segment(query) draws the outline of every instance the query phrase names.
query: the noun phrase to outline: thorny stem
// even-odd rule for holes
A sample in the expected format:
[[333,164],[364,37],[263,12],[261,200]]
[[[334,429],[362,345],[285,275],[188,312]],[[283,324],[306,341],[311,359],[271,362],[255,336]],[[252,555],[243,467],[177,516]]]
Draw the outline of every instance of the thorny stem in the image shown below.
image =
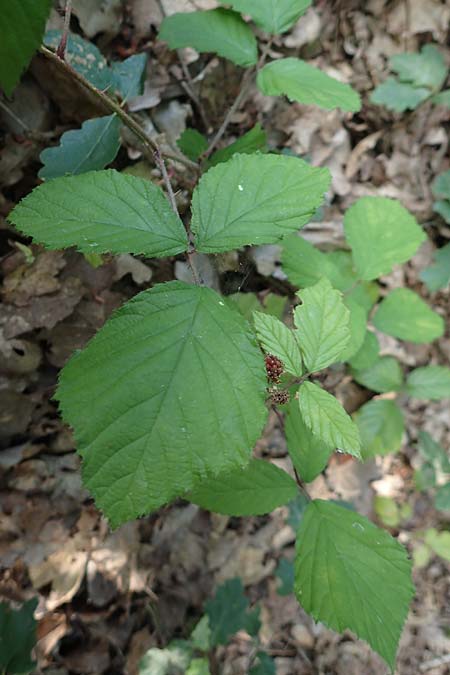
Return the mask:
[[[167,169],[163,158],[159,149],[156,149],[154,153],[155,162],[161,172],[168,195],[169,201],[174,212],[180,218],[175,195]],[[193,258],[193,250],[188,250],[186,253],[187,262],[190,269],[196,285],[201,285],[200,276],[196,268]],[[186,230],[189,240],[189,247],[192,244],[191,239],[192,239],[189,225],[186,225]]]
[[65,54],[66,50],[71,17],[72,7],[72,0],[66,0],[63,31],[62,34],[61,39],[56,51],[57,56],[62,60],[66,59],[65,58]]
[[272,45],[272,37],[266,44],[261,54],[260,58],[256,67],[247,70],[243,76],[239,92],[234,102],[228,112],[221,126],[212,140],[208,148],[204,154],[204,158],[208,158],[217,146],[225,133],[234,115],[245,102],[250,92],[253,81],[253,77],[263,66]]
[[[58,55],[42,45],[39,52],[52,62],[60,70],[68,74],[90,92],[112,112],[116,114],[121,120],[139,139],[143,145],[145,150],[146,155],[152,162],[154,151],[160,152],[159,146],[144,130],[138,122],[121,107],[121,105],[103,91],[99,90],[65,61],[61,59]],[[198,172],[200,167],[196,163],[179,154],[165,152],[167,158],[180,163]]]

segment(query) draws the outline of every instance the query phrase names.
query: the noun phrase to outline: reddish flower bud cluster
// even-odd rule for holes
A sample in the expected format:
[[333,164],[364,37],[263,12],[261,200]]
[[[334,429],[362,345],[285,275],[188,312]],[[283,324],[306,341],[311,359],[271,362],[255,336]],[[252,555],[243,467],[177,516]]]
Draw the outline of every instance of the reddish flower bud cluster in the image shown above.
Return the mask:
[[290,399],[290,395],[288,391],[284,390],[279,390],[275,387],[273,387],[268,390],[270,395],[272,404],[277,405],[284,405],[288,403]]
[[276,383],[279,382],[281,376],[284,371],[284,366],[281,360],[277,357],[271,354],[267,354],[265,358],[265,364],[266,368],[267,376],[269,380]]

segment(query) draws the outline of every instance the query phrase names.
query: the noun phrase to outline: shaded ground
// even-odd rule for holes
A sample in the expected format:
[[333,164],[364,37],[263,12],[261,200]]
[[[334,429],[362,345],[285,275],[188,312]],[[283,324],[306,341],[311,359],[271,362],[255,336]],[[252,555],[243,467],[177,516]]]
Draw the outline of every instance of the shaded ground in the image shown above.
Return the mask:
[[[59,370],[73,350],[82,347],[115,308],[137,292],[157,281],[187,277],[183,261],[136,260],[124,254],[94,269],[76,252],[47,252],[32,246],[32,263],[17,243],[25,243],[4,221],[8,212],[36,183],[39,151],[63,131],[91,114],[91,103],[82,101],[68,88],[54,86],[42,63],[36,59],[11,103],[14,114],[38,134],[27,138],[16,121],[1,108],[0,205],[0,264],[2,303],[0,318],[0,504],[0,596],[17,602],[39,594],[39,671],[55,675],[136,673],[138,661],[147,649],[188,633],[200,616],[203,603],[219,582],[239,574],[252,601],[262,606],[262,646],[276,658],[278,675],[377,675],[387,672],[381,661],[362,643],[314,624],[291,597],[279,596],[274,571],[281,557],[293,555],[294,532],[286,522],[287,510],[278,508],[270,517],[241,519],[211,515],[181,502],[111,533],[82,486],[70,431],[62,425],[51,397]],[[417,274],[431,262],[432,250],[450,239],[450,229],[433,213],[430,184],[435,175],[450,167],[448,155],[449,110],[424,106],[400,117],[366,104],[361,113],[352,118],[339,112],[327,112],[262,97],[255,92],[242,112],[235,114],[227,142],[260,121],[268,132],[271,145],[311,157],[312,164],[328,166],[333,174],[333,190],[322,220],[306,227],[309,239],[328,249],[342,242],[342,212],[360,195],[375,194],[398,198],[421,221],[430,238],[410,264],[383,279],[384,289],[405,285],[419,292],[449,322],[449,291],[429,295]],[[429,42],[448,45],[450,4],[439,0],[341,2],[318,2],[292,32],[274,43],[273,54],[300,55],[351,82],[364,96],[385,76],[387,56]],[[412,550],[424,528],[449,529],[450,517],[434,511],[431,497],[415,490],[412,477],[418,460],[415,444],[419,428],[427,429],[447,450],[450,446],[449,402],[423,404],[404,399],[408,430],[401,453],[361,465],[335,456],[325,475],[313,482],[310,494],[353,501],[361,512],[372,517],[375,493],[411,506],[410,513],[393,532]],[[129,0],[124,12],[111,0],[106,13],[94,8],[77,14],[84,29],[108,55],[120,57],[145,49],[150,55],[144,117],[151,117],[158,130],[176,139],[186,124],[202,127],[199,113],[176,79],[183,76],[176,57],[154,38],[160,10],[154,0]],[[449,565],[437,557],[414,572],[417,594],[400,646],[398,674],[450,673],[450,600]],[[221,259],[208,273],[212,282],[226,292],[279,290],[278,249],[272,246]],[[187,52],[193,74],[203,73],[196,86],[205,111],[216,129],[237,90],[240,75],[235,68]],[[383,337],[383,352],[395,355],[407,367],[450,361],[449,333],[431,346],[405,344]],[[244,633],[218,654],[226,675],[247,673],[250,645]],[[344,370],[332,370],[327,382],[352,413],[369,395],[353,383]],[[288,468],[285,444],[276,418],[271,418],[257,451]],[[157,171],[143,163],[127,136],[115,166],[121,168],[133,164],[140,173],[160,181]],[[182,203],[188,204],[190,176],[182,169],[172,175]],[[169,0],[170,9],[190,8],[188,0]],[[59,28],[61,19],[55,12],[51,25]]]

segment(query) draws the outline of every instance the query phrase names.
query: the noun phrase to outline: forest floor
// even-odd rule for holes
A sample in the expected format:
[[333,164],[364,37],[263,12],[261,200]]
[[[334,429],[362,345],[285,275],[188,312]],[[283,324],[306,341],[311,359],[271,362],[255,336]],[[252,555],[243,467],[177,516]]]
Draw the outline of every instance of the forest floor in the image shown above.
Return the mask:
[[[164,646],[175,637],[184,637],[200,618],[204,602],[225,579],[240,576],[250,600],[261,608],[261,646],[276,659],[277,675],[382,675],[388,671],[382,661],[363,643],[349,634],[339,635],[314,622],[304,613],[293,596],[280,596],[275,571],[280,560],[293,557],[294,533],[285,507],[266,517],[236,518],[212,515],[182,501],[112,532],[81,485],[80,464],[70,431],[61,421],[52,398],[59,370],[73,351],[82,347],[113,311],[140,290],[170,278],[186,279],[188,272],[182,260],[155,261],[121,255],[94,269],[78,252],[49,252],[32,245],[33,261],[27,260],[22,238],[5,222],[8,211],[36,185],[43,136],[78,125],[91,114],[92,102],[80,100],[70,87],[57,86],[38,56],[8,105],[36,134],[26,139],[11,116],[0,107],[0,289],[2,304],[0,316],[0,597],[19,602],[38,596],[38,671],[50,675],[136,675],[141,657],[150,646]],[[425,104],[415,111],[400,116],[368,103],[368,93],[387,75],[386,59],[396,52],[415,51],[428,41],[441,45],[450,65],[449,35],[450,3],[439,0],[318,0],[299,25],[272,45],[273,54],[300,55],[352,84],[364,98],[363,110],[353,117],[339,111],[328,112],[253,93],[233,119],[224,142],[229,143],[259,121],[267,131],[271,147],[285,148],[331,170],[334,183],[321,219],[304,228],[307,238],[325,249],[336,248],[343,242],[342,213],[357,198],[366,194],[398,198],[421,223],[430,237],[410,263],[381,280],[383,292],[402,285],[419,292],[449,322],[449,290],[430,295],[418,274],[431,263],[433,251],[450,240],[450,230],[434,212],[430,186],[436,175],[450,168],[449,151],[450,110]],[[426,429],[445,448],[450,449],[450,416],[448,401],[424,404],[404,398],[403,407],[408,426],[401,452],[361,464],[337,454],[325,474],[310,484],[311,495],[351,501],[359,511],[377,521],[373,503],[376,495],[392,498],[403,509],[400,521],[389,530],[413,552],[426,528],[449,529],[450,515],[435,511],[431,494],[415,489],[413,475],[419,461],[416,444],[419,429]],[[150,55],[142,115],[173,140],[189,125],[202,129],[198,111],[176,79],[180,72],[177,57],[155,38],[161,18],[156,0],[128,0],[123,11],[115,0],[85,2],[74,0],[73,28],[93,39],[106,55],[121,58],[144,49]],[[436,555],[413,571],[417,592],[400,644],[397,669],[398,675],[450,674],[450,565]],[[223,258],[218,266],[205,268],[211,284],[226,291],[278,292],[279,247],[267,246]],[[184,54],[192,73],[205,72],[197,85],[204,112],[217,129],[237,93],[240,69],[189,50]],[[450,362],[450,339],[447,335],[430,345],[414,345],[383,337],[382,353],[393,354],[407,367]],[[217,654],[225,675],[247,674],[251,645],[245,633],[240,633]],[[369,396],[341,369],[328,371],[328,384],[351,413]],[[272,415],[256,451],[289,470],[285,442],[276,417]],[[158,172],[144,162],[127,136],[114,166],[159,180]],[[182,167],[171,176],[187,207],[191,177]],[[165,0],[170,11],[193,8],[189,0]],[[50,25],[60,29],[62,18],[55,10]],[[215,6],[213,0],[197,0],[196,7]]]

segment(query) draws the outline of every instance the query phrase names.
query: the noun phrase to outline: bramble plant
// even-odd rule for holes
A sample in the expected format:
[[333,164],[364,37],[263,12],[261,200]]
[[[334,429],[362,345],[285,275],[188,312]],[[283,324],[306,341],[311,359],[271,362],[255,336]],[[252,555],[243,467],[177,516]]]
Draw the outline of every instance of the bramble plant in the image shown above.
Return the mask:
[[[377,392],[403,391],[426,400],[450,396],[450,370],[436,365],[414,370],[404,383],[400,366],[390,357],[379,357],[376,336],[366,326],[380,292],[375,280],[411,258],[425,238],[423,230],[398,202],[380,197],[361,198],[346,212],[344,224],[349,251],[322,253],[296,234],[315,215],[331,182],[329,172],[295,157],[254,151],[267,150],[264,132],[257,126],[231,147],[213,153],[223,135],[228,118],[210,141],[193,130],[185,133],[171,157],[199,171],[198,158],[206,170],[193,191],[190,222],[182,222],[160,148],[125,109],[131,80],[133,93],[139,90],[143,61],[126,62],[112,69],[126,75],[114,81],[113,92],[105,94],[69,55],[81,42],[61,33],[56,55],[44,46],[40,52],[94,94],[110,109],[115,121],[105,121],[117,147],[118,124],[124,123],[136,134],[161,171],[167,193],[148,180],[111,170],[85,171],[93,168],[82,155],[69,167],[65,151],[75,139],[79,149],[88,147],[96,120],[87,121],[80,132],[68,132],[58,148],[43,152],[45,182],[19,203],[9,217],[18,230],[51,249],[75,247],[84,254],[129,253],[151,257],[186,255],[195,283],[170,282],[158,284],[134,297],[115,313],[82,352],[76,353],[62,371],[56,395],[64,419],[72,426],[83,463],[83,481],[114,528],[181,497],[211,511],[236,516],[264,514],[295,499],[300,491],[308,501],[297,533],[294,591],[300,603],[315,619],[338,631],[349,629],[368,642],[393,670],[398,642],[413,593],[410,562],[404,548],[385,531],[341,504],[308,498],[305,485],[323,470],[335,449],[359,459],[398,449],[403,431],[402,414],[391,399],[374,399],[360,410],[354,422],[336,398],[319,385],[319,373],[333,364],[348,362],[357,381]],[[310,5],[309,0],[232,0],[229,8],[174,15],[163,20],[160,36],[174,49],[190,46],[202,52],[212,51],[247,69],[235,108],[243,101],[253,78],[264,95],[285,95],[292,100],[350,111],[359,110],[360,98],[353,89],[299,59],[287,58],[265,63],[271,44],[270,37],[259,51],[255,34],[239,12],[249,15],[267,35],[286,32]],[[283,241],[283,267],[290,281],[300,288],[291,328],[270,313],[254,312],[252,326],[233,301],[204,286],[195,265],[195,253],[219,254],[249,245]],[[371,321],[376,328],[400,339],[424,343],[443,334],[443,320],[412,291],[398,288],[381,301]],[[262,432],[271,406],[285,412],[286,437],[297,480],[268,461],[252,458],[252,449]],[[70,53],[64,62],[59,52],[66,39]],[[102,157],[99,168],[111,161],[112,154]]]

